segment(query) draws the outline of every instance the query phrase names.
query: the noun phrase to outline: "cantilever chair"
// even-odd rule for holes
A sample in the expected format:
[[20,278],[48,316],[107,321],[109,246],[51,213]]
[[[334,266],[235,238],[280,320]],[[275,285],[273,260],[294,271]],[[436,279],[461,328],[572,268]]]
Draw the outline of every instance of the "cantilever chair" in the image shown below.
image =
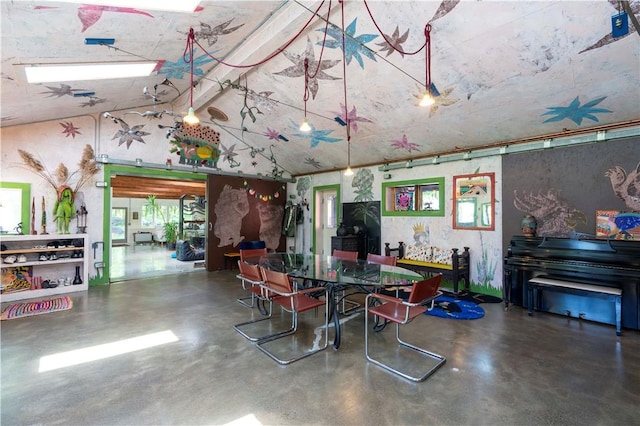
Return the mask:
[[[369,294],[365,300],[366,305],[365,316],[365,355],[367,360],[389,371],[416,382],[422,381],[431,375],[446,362],[446,358],[442,356],[402,340],[400,336],[400,325],[405,325],[424,312],[433,308],[435,298],[442,294],[439,289],[442,273],[428,279],[414,283],[411,291],[407,300],[382,294],[374,293]],[[388,363],[373,358],[370,354],[368,328],[368,318],[370,314],[378,316],[396,324],[396,340],[400,348],[408,348],[436,362],[427,371],[419,375],[412,375],[408,372],[399,370]],[[376,301],[381,304],[372,303]],[[429,304],[430,308],[425,307]],[[403,361],[402,366],[406,365]]]
[[[350,261],[357,262],[358,258],[358,252],[352,251],[346,251],[342,250],[334,249],[331,255],[335,258]],[[342,314],[345,314],[361,306],[358,302],[346,299],[346,291],[342,291],[342,293],[340,297],[342,301]],[[346,308],[346,304],[353,306],[348,309]]]
[[397,257],[393,256],[388,256],[369,253],[367,255],[367,259],[366,259],[368,263],[372,263],[392,266],[396,266]]
[[[262,280],[261,272],[258,266],[247,263],[239,259],[238,263],[239,273],[235,276],[242,282],[242,287],[245,291],[249,291],[251,293],[249,297],[238,298],[237,301],[243,305],[248,307],[253,308],[256,300],[256,295],[260,295],[264,292],[260,287]],[[258,307],[262,313],[266,313],[259,305]],[[250,299],[250,303],[245,302]]]
[[[326,349],[328,345],[328,306],[327,301],[328,293],[325,287],[315,287],[298,290],[296,283],[285,273],[261,268],[263,280],[262,286],[274,295],[271,300],[276,304],[281,306],[283,310],[291,313],[292,320],[290,328],[276,333],[257,342],[258,348],[281,365],[286,365]],[[314,309],[324,306],[324,322],[323,326],[325,335],[323,344],[319,346],[314,342],[313,346],[306,351],[284,358],[280,356],[272,349],[267,348],[274,346],[275,342],[286,336],[295,334],[298,328],[298,314],[310,310]],[[313,293],[316,297],[320,294],[324,295],[324,300],[312,296]],[[278,346],[282,347],[279,341]]]
[[[267,254],[267,248],[263,241],[260,241],[263,243],[261,248],[255,248],[258,244],[245,244],[245,242],[241,242],[239,247],[240,259],[239,263],[245,263],[246,258]],[[256,286],[258,282],[261,282],[261,275],[258,267],[254,272],[252,267],[248,278],[241,278],[244,274],[240,268],[240,272],[237,276],[241,281],[244,290],[250,290],[251,287]],[[255,299],[255,292],[252,292],[250,296],[237,299],[238,302],[248,307],[253,308]],[[249,282],[250,287],[246,287]],[[248,300],[252,301],[249,303],[246,301]],[[251,243],[259,243],[257,242],[248,242]],[[248,247],[250,248],[243,248]]]
[[[245,288],[251,293],[251,305],[247,304],[242,298],[237,300],[244,305],[252,307],[255,300],[261,314],[266,315],[263,317],[244,322],[234,325],[234,329],[243,336],[249,340],[255,342],[264,338],[271,337],[273,334],[261,335],[256,336],[245,330],[246,326],[260,322],[265,321],[270,319],[272,315],[272,298],[275,296],[265,288],[261,271],[259,266],[250,264],[243,261],[238,261],[240,273],[236,276],[243,281],[243,289],[246,281],[251,285]],[[263,305],[268,303],[268,309]],[[262,301],[263,306],[259,305]]]

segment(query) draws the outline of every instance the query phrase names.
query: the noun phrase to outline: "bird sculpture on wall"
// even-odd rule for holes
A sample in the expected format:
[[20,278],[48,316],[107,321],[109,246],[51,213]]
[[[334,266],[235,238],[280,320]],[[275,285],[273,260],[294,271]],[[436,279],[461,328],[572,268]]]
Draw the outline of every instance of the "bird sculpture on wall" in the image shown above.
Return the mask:
[[113,137],[112,140],[119,138],[119,146],[126,142],[127,150],[134,140],[142,143],[146,143],[143,139],[144,136],[151,135],[147,132],[141,130],[146,125],[137,125],[130,127],[125,121],[118,117],[114,116],[108,112],[106,112],[102,115],[106,118],[110,118],[114,123],[120,124],[121,128]]
[[634,171],[627,173],[625,169],[619,166],[609,169],[604,175],[610,179],[614,194],[623,201],[628,209],[635,211],[640,211],[640,164],[639,162]]

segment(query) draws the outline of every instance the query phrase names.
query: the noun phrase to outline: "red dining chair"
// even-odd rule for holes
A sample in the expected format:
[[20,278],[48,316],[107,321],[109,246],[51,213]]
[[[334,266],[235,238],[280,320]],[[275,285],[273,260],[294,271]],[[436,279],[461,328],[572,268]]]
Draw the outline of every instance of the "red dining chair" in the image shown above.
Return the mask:
[[368,253],[366,259],[368,263],[372,263],[392,266],[396,266],[397,257],[393,256],[377,255],[379,254]]
[[332,253],[332,256],[339,259],[353,261],[357,261],[358,257],[358,252],[352,251],[346,251],[342,250],[334,249]]
[[[262,286],[274,295],[271,300],[276,304],[281,306],[284,311],[291,313],[291,327],[258,341],[257,346],[260,350],[282,365],[286,365],[326,349],[328,345],[328,306],[327,302],[328,292],[325,287],[312,287],[298,290],[297,286],[287,274],[282,272],[261,268],[263,280]],[[316,333],[311,334],[314,340],[311,348],[283,357],[281,339],[286,336],[294,335],[298,329],[298,315],[301,313],[324,306],[324,343],[318,347],[315,339]],[[294,346],[298,348],[298,339],[294,339]],[[317,298],[320,294],[324,295],[324,299]]]
[[[378,293],[370,293],[365,300],[366,305],[365,314],[365,355],[368,361],[405,378],[417,382],[422,381],[431,375],[446,362],[446,358],[442,356],[402,340],[400,336],[400,325],[405,325],[428,310],[433,309],[434,300],[442,294],[439,289],[442,273],[428,279],[414,283],[407,300]],[[400,361],[401,367],[394,367],[388,362],[383,362],[373,358],[370,354],[368,328],[368,318],[370,314],[378,316],[396,324],[396,340],[400,348],[407,348],[437,362],[425,372],[419,375],[411,375],[405,368],[402,372],[399,368],[406,366],[406,361]],[[430,304],[430,307],[424,306]]]
[[[270,319],[272,314],[272,298],[275,296],[265,288],[261,271],[259,266],[247,263],[248,262],[238,261],[240,273],[236,276],[243,282],[243,287],[251,293],[251,305],[247,304],[242,298],[237,300],[245,306],[253,307],[255,300],[261,313],[266,316],[264,317],[244,322],[234,325],[234,329],[243,336],[249,340],[255,342],[261,339],[271,336],[273,334],[261,335],[256,335],[249,332],[255,328],[253,327],[249,330],[245,330],[246,326]],[[268,303],[268,310],[264,305]],[[245,287],[245,282],[250,284]],[[263,307],[259,304],[263,302]]]
[[[360,303],[347,299],[347,293],[343,290],[339,296],[342,303],[342,314],[345,314],[351,311],[360,307]],[[358,252],[353,251],[349,251],[334,249],[332,253],[332,257],[343,260],[357,262],[358,258]],[[353,306],[348,309],[346,308],[346,304]]]
[[[247,290],[258,284],[252,284],[252,282],[261,282],[261,277],[259,269],[256,267],[255,271],[251,270],[254,268],[244,268],[249,271],[250,269],[248,278],[240,278],[244,275],[241,269],[237,277],[241,280],[243,289]],[[260,256],[267,254],[267,248],[251,249],[239,249],[240,257],[238,264],[245,263],[246,259],[251,257]],[[239,303],[243,304],[245,306],[253,308],[255,297],[255,293],[252,292],[250,296],[237,299]],[[251,302],[247,304],[246,300],[251,300]],[[247,285],[249,283],[249,288]]]

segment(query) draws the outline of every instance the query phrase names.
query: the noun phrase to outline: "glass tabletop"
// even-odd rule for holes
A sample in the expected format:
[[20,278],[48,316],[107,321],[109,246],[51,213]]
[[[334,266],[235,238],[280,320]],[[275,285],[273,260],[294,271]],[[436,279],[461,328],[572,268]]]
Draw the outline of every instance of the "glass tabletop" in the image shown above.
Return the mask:
[[351,261],[328,256],[310,254],[276,253],[269,253],[264,255],[246,258],[246,262],[259,265],[268,269],[284,272],[293,277],[342,284],[390,286],[399,285],[409,285],[424,278],[418,273],[401,267],[369,263],[365,260]]

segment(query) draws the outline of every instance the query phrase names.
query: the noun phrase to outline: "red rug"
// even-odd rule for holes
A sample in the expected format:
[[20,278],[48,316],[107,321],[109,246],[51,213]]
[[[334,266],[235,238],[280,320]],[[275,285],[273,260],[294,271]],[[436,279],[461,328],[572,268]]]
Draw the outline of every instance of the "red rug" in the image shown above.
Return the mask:
[[62,296],[51,299],[16,303],[10,305],[1,312],[0,319],[2,320],[6,320],[48,313],[52,312],[68,310],[73,307],[73,300],[68,296]]

